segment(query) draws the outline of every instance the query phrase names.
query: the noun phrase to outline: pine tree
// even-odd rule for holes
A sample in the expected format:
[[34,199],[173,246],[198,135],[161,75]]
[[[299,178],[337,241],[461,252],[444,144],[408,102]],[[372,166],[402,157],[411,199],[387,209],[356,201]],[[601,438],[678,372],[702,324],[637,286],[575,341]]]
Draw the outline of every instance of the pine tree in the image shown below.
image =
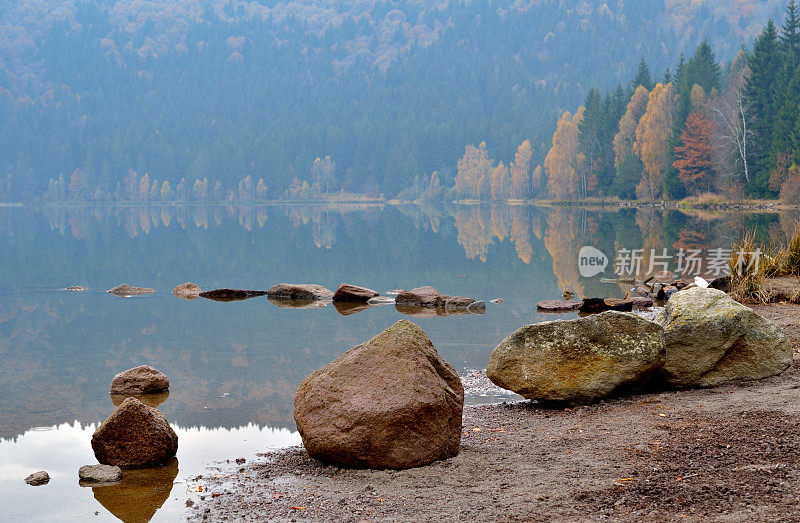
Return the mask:
[[752,116],[752,128],[754,138],[751,149],[751,157],[752,177],[746,188],[750,196],[765,197],[771,194],[768,185],[772,161],[773,131],[778,110],[776,106],[778,85],[775,71],[780,55],[778,33],[774,23],[771,19],[754,43],[753,50],[749,57],[750,76],[746,91],[746,101]]
[[641,86],[650,91],[653,89],[654,85],[651,73],[649,67],[643,57],[638,67],[637,73],[634,78],[633,85],[634,91],[637,87]]

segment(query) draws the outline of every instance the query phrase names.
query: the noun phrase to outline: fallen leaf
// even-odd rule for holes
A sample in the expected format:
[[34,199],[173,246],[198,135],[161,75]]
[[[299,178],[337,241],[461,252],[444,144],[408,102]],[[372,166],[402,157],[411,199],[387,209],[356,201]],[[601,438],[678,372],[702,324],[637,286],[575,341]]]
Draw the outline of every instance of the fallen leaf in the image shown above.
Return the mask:
[[291,509],[296,510],[304,510],[307,508],[303,506],[292,506]]

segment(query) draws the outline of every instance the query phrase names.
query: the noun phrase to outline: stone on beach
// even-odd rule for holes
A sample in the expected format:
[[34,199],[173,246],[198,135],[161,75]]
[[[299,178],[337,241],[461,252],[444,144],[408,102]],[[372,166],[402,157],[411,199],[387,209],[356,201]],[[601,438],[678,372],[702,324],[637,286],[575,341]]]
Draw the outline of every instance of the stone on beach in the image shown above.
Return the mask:
[[119,481],[123,478],[123,473],[120,467],[109,465],[97,464],[99,465],[87,465],[80,467],[78,473],[80,482],[101,483],[110,483]]
[[282,283],[272,286],[267,292],[267,296],[274,299],[299,300],[306,300],[310,301],[331,299],[333,296],[333,292],[323,286],[314,284],[290,284]]
[[127,284],[123,284],[106,291],[109,293],[118,296],[122,297],[126,297],[152,294],[157,292],[155,289],[142,287],[137,287],[131,286]]
[[666,352],[664,370],[667,381],[674,387],[688,387],[692,386],[709,387],[729,382],[759,379],[779,374],[792,363],[792,346],[780,328],[751,309],[737,302],[720,290],[695,287],[675,293],[656,319],[665,329]]
[[176,455],[178,439],[163,413],[156,409],[143,404],[137,399],[130,396],[100,426],[92,436],[91,444],[98,462],[102,464],[136,468],[160,465]]
[[162,393],[169,390],[169,380],[165,375],[153,367],[146,365],[142,365],[137,367],[126,370],[115,375],[111,382],[110,393],[116,395],[137,395]]
[[371,289],[363,287],[347,284],[340,284],[332,298],[332,302],[366,302],[372,298],[379,296],[379,293]]
[[301,384],[295,397],[295,421],[306,449],[311,456],[331,464],[347,467],[387,469],[402,469],[419,466],[454,456],[459,452],[464,394],[463,387],[455,370],[441,358],[423,330],[411,322],[401,320],[372,339],[348,351],[324,368],[313,373]]
[[529,399],[554,402],[587,403],[607,397],[623,389],[633,389],[644,385],[661,366],[664,359],[664,345],[663,330],[660,325],[631,314],[616,312],[605,312],[600,314],[568,321],[553,321],[523,327],[504,339],[492,353],[486,374],[496,385],[515,392]]
[[26,483],[32,486],[38,486],[46,484],[49,482],[50,478],[49,474],[45,471],[38,471],[26,477],[25,480]]
[[177,297],[186,300],[192,300],[197,299],[202,291],[200,287],[195,284],[190,282],[186,282],[177,286],[172,290],[172,294]]

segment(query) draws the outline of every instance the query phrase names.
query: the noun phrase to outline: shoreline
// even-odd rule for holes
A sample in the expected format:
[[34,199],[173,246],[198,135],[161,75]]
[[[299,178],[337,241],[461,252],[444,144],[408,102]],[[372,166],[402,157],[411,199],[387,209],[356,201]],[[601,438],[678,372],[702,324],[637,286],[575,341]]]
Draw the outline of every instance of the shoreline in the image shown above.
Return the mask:
[[325,465],[308,457],[301,446],[248,458],[221,465],[221,472],[199,477],[207,494],[187,512],[189,520],[287,520],[317,519],[349,521],[376,520],[526,520],[530,521],[604,519],[630,521],[686,518],[723,520],[784,519],[800,512],[800,475],[795,472],[800,462],[800,352],[800,327],[797,323],[800,305],[760,305],[753,308],[782,327],[795,348],[793,364],[781,375],[759,381],[730,384],[715,388],[654,392],[608,400],[579,408],[556,410],[525,401],[464,407],[461,452],[457,457],[419,468],[399,471],[351,470]]

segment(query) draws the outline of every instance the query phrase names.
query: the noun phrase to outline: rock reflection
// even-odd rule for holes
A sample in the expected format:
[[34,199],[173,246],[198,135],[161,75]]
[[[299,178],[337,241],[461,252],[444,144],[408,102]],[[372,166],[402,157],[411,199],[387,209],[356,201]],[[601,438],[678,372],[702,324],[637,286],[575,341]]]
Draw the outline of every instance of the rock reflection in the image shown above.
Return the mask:
[[465,308],[450,309],[430,307],[424,307],[412,305],[408,305],[396,304],[395,306],[397,311],[405,315],[420,318],[447,317],[452,316],[461,316],[473,314]]
[[173,458],[161,467],[146,469],[125,470],[123,478],[119,483],[103,486],[92,486],[94,498],[107,510],[120,520],[126,523],[144,523],[149,522],[168,499],[179,470],[177,458]]
[[281,308],[304,309],[317,309],[326,307],[328,303],[324,301],[316,300],[281,299],[272,297],[268,297],[268,300],[276,306]]
[[153,408],[156,408],[167,400],[170,394],[168,390],[164,392],[155,394],[137,395],[112,394],[110,395],[113,405],[117,408],[127,397],[134,397],[144,404]]
[[333,302],[333,304],[338,313],[343,316],[347,316],[359,313],[367,310],[373,307],[373,305],[366,303],[340,302]]

